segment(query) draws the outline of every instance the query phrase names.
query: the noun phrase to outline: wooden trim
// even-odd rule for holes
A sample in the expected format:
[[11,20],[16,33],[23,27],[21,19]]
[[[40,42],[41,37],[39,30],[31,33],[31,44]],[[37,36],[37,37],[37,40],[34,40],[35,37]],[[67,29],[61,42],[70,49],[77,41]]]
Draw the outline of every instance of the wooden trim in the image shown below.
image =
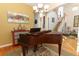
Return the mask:
[[9,44],[1,45],[0,48],[9,47],[7,46],[12,46],[12,43],[7,43]]

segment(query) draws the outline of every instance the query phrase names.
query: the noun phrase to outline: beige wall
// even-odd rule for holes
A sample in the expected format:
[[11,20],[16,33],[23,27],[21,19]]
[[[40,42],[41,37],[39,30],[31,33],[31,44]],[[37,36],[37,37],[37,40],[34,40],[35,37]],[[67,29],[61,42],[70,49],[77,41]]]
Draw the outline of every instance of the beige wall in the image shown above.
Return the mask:
[[18,26],[18,24],[14,23],[8,23],[7,14],[8,10],[9,11],[20,13],[23,13],[29,16],[30,18],[30,20],[28,24],[22,24],[25,25],[28,30],[29,28],[34,26],[34,16],[32,7],[26,4],[2,4],[4,3],[0,4],[0,45],[4,45],[12,42],[12,39],[11,30],[13,30],[13,28]]

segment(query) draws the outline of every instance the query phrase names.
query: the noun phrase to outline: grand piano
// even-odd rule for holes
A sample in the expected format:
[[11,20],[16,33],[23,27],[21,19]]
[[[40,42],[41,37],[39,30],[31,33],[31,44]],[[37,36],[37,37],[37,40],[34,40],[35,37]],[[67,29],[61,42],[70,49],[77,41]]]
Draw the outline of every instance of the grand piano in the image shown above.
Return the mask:
[[20,44],[22,48],[23,56],[27,55],[26,54],[25,52],[27,51],[28,54],[28,49],[32,47],[35,49],[32,51],[36,52],[38,49],[38,45],[40,44],[41,45],[45,43],[50,44],[58,44],[59,55],[60,57],[61,52],[62,38],[62,34],[58,32],[52,32],[49,30],[47,31],[43,31],[32,33],[20,34],[20,38],[18,40],[19,45]]

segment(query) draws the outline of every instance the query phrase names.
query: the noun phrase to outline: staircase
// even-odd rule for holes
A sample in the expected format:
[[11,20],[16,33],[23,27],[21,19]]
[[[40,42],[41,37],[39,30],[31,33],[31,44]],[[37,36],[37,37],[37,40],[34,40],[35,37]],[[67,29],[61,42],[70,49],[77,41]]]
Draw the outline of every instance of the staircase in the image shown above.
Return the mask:
[[58,30],[61,25],[61,24],[63,21],[65,17],[65,14],[63,17],[59,17],[58,20],[59,20],[56,25],[54,29],[53,30],[53,31],[58,32]]

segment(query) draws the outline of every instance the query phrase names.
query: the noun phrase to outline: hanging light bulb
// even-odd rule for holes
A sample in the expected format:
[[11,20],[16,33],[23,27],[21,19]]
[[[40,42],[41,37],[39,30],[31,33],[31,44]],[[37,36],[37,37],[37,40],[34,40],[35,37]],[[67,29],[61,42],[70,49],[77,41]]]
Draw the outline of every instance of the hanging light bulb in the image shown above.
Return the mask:
[[33,6],[33,10],[36,10],[37,8],[37,6]]

